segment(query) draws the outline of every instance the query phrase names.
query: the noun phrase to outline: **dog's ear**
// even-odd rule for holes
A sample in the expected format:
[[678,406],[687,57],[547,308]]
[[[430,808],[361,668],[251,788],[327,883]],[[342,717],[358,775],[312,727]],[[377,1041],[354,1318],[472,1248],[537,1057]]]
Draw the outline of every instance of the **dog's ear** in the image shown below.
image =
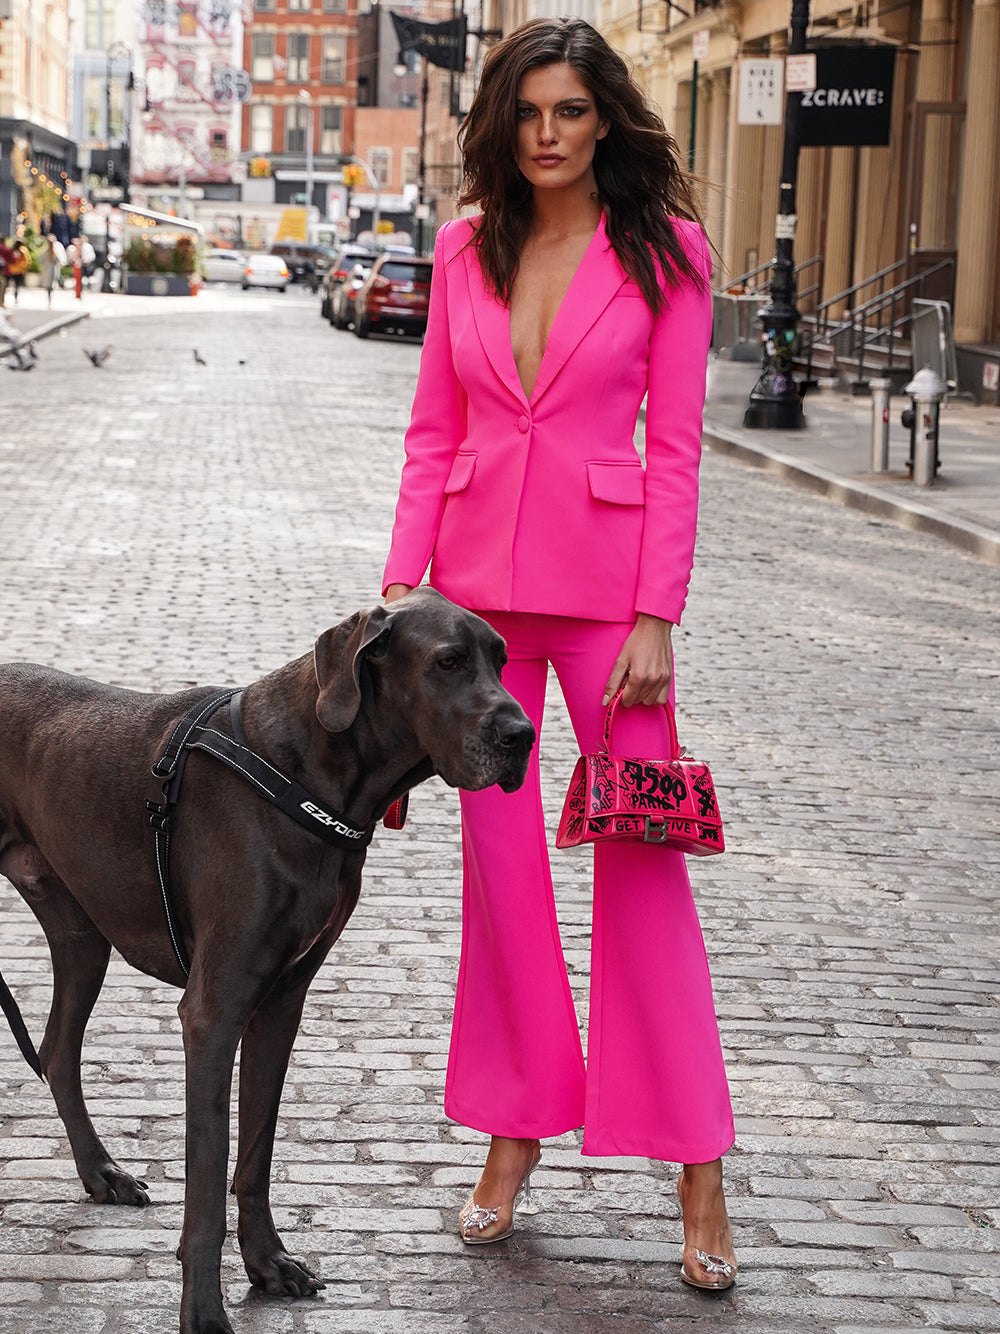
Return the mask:
[[361,703],[361,667],[366,657],[386,648],[391,627],[389,614],[385,607],[378,605],[369,610],[357,612],[338,625],[324,632],[314,645],[314,663],[319,692],[316,708],[317,716],[326,730],[335,733],[345,731],[353,723]]

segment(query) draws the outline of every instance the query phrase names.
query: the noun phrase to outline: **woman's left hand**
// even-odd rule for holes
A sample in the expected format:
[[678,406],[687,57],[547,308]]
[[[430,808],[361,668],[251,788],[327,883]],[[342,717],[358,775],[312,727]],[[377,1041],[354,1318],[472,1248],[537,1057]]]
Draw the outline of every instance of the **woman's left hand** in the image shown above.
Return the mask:
[[645,613],[639,613],[634,627],[626,639],[615,663],[604,694],[603,705],[607,706],[627,674],[628,680],[622,696],[622,702],[626,707],[638,703],[651,705],[667,703],[672,676],[671,632],[673,623]]

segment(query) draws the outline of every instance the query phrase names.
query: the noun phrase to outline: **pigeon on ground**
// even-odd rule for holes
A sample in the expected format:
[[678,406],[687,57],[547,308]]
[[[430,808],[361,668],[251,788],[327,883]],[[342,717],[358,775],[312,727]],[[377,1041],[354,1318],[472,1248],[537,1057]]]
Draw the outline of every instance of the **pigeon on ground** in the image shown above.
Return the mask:
[[199,353],[197,349],[194,349],[193,352],[194,359],[196,364],[203,365],[207,365],[206,361]]
[[104,365],[110,356],[112,351],[111,344],[98,351],[96,350],[83,349],[84,354],[90,361],[93,366],[98,368]]

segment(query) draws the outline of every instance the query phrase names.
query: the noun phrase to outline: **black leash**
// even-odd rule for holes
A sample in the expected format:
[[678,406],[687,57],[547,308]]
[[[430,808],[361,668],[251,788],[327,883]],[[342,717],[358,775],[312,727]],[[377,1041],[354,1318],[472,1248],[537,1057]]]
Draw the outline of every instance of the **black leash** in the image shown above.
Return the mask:
[[[315,836],[336,847],[365,849],[373,836],[374,826],[357,826],[341,813],[329,809],[302,787],[249,748],[238,718],[239,689],[217,692],[194,705],[175,726],[165,750],[151,770],[157,784],[154,797],[144,802],[154,831],[156,870],[170,938],[176,959],[186,977],[190,972],[190,964],[177,923],[169,872],[170,843],[185,764],[192,749],[210,754],[238,773],[273,804]],[[205,721],[228,701],[235,739],[204,725]]]

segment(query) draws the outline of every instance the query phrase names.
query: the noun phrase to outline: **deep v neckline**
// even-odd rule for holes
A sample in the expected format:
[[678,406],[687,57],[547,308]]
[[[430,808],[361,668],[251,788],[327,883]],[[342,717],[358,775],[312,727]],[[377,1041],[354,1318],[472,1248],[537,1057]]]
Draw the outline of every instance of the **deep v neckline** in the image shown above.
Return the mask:
[[511,312],[509,302],[506,308],[508,340],[516,377],[526,402],[530,405],[535,390],[541,378],[541,373],[549,354],[552,341],[552,335],[559,322],[569,297],[598,235],[604,230],[605,217],[602,211],[594,231],[582,253],[575,269],[558,304],[554,317],[546,333],[544,344],[532,384],[530,392],[523,382],[513,347]]

